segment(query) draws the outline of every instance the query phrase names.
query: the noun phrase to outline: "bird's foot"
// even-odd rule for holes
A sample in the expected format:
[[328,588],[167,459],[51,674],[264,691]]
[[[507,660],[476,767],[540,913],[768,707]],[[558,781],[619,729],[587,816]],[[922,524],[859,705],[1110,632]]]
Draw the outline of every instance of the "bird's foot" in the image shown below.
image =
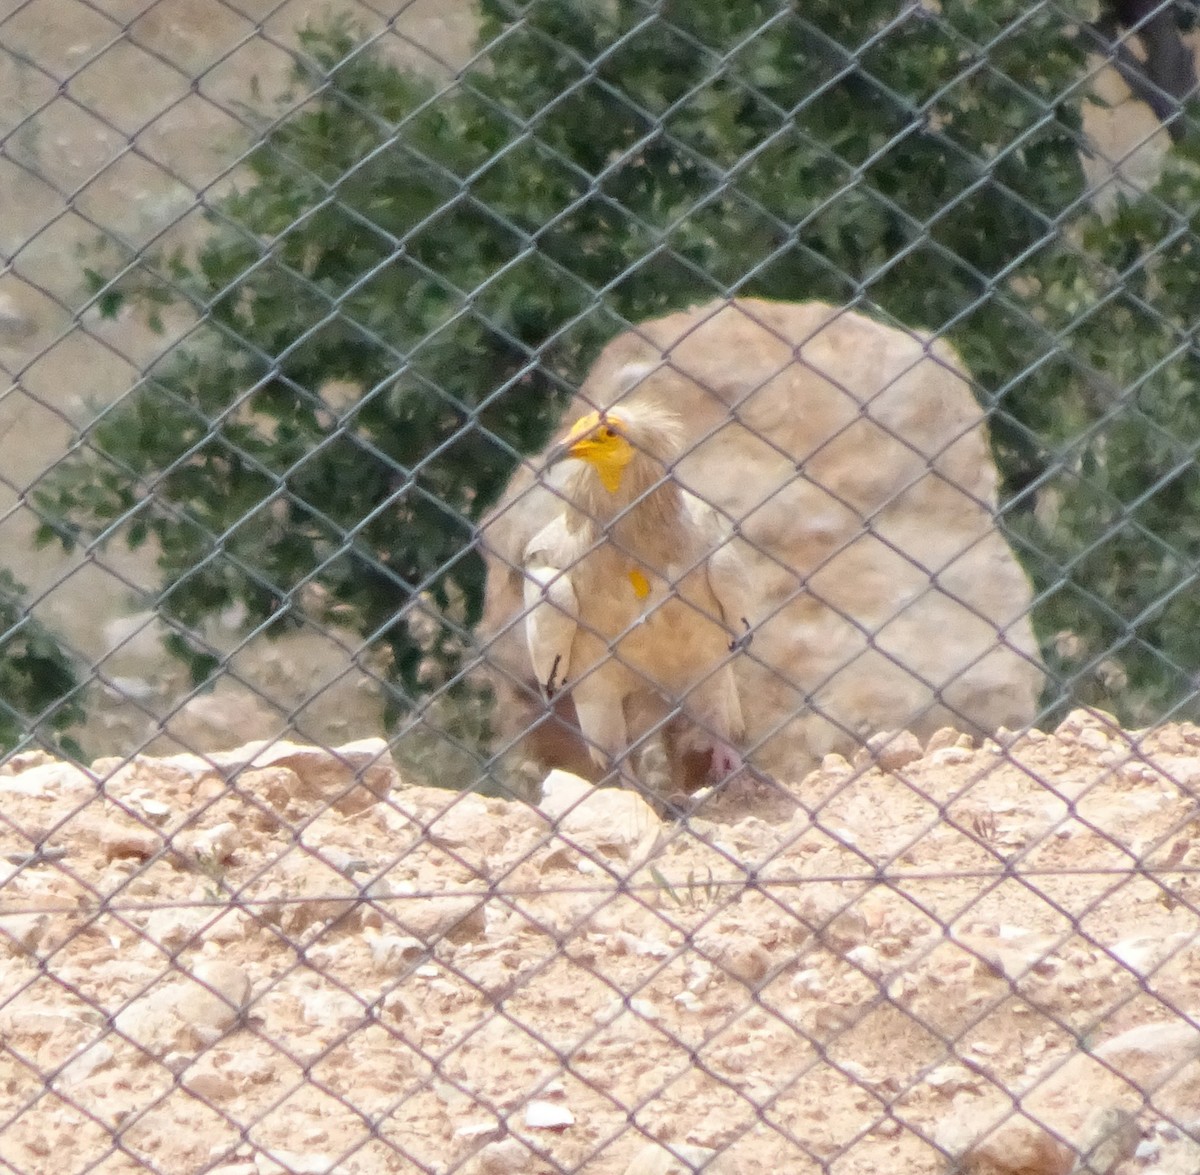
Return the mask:
[[[738,757],[738,767],[709,785],[691,793],[675,792],[667,795],[659,801],[659,814],[665,820],[685,820],[698,815],[719,822],[734,822],[749,814],[771,821],[784,821],[792,818],[801,805],[799,798],[772,776]],[[715,747],[712,756],[715,763],[720,750]]]
[[712,749],[709,770],[709,777],[713,785],[719,786],[727,781],[735,774],[743,769],[744,762],[739,752],[731,745],[723,740],[717,740]]
[[739,808],[743,806],[753,808],[763,813],[772,812],[788,818],[800,805],[799,799],[773,776],[760,770],[749,763],[744,762],[741,769],[721,790],[726,801]]

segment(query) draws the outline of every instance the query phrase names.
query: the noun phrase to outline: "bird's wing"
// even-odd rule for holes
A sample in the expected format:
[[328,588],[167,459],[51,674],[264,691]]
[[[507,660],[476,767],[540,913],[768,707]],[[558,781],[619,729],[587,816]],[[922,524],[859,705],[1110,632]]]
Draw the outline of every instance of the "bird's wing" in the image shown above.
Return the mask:
[[709,589],[720,611],[720,618],[731,635],[730,650],[749,644],[751,632],[752,590],[744,561],[737,548],[730,528],[714,509],[688,494],[687,508],[694,522],[704,536],[708,551],[704,565]]
[[570,674],[571,654],[578,626],[578,601],[569,572],[559,565],[568,561],[557,557],[543,540],[550,526],[531,542],[525,553],[524,574],[525,631],[529,653],[536,678],[549,699],[566,684]]

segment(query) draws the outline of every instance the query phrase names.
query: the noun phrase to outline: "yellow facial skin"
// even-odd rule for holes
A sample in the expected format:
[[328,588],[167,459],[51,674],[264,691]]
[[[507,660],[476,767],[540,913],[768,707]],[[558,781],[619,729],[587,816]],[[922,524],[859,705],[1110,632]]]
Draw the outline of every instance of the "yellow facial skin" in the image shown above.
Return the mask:
[[616,493],[620,486],[623,474],[634,455],[634,449],[624,434],[623,423],[618,416],[590,413],[579,420],[564,440],[563,447],[567,455],[589,462],[596,470],[604,487],[611,493]]

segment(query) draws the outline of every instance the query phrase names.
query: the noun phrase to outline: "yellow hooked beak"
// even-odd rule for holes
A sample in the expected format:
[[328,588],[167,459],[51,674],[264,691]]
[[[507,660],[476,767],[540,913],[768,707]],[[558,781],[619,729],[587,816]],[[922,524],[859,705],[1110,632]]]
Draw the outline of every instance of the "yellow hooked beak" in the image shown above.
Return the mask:
[[552,450],[547,459],[547,465],[570,458],[586,461],[595,468],[605,488],[612,494],[619,489],[624,471],[634,456],[634,449],[625,435],[623,423],[620,418],[608,414],[594,412],[584,416],[574,425],[563,441]]

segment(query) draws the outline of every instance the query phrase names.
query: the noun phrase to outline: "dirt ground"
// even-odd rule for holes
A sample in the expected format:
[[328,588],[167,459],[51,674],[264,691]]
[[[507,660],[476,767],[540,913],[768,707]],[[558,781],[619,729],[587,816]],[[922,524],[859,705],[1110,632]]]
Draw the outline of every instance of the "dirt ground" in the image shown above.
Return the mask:
[[[540,807],[414,786],[397,776],[379,739],[328,752],[286,745],[213,757],[98,761],[90,772],[34,754],[0,769],[0,855],[9,874],[0,890],[0,1161],[19,1172],[269,1173],[667,1172],[640,1152],[654,1141],[676,1147],[712,1172],[827,1172],[842,1175],[934,1175],[996,1109],[1046,1161],[1025,1161],[1014,1144],[989,1172],[1066,1175],[1096,1113],[1122,1125],[1103,1165],[1108,1175],[1195,1175],[1197,1012],[1200,1008],[1196,892],[1200,728],[1182,725],[1133,736],[1080,711],[1054,732],[976,746],[948,730],[920,749],[910,737],[879,741],[853,765],[836,757],[782,793],[751,787],[701,806],[686,823],[660,821],[632,791],[574,792],[573,777],[556,777]],[[1161,1038],[1190,1032],[1180,1065]]]

